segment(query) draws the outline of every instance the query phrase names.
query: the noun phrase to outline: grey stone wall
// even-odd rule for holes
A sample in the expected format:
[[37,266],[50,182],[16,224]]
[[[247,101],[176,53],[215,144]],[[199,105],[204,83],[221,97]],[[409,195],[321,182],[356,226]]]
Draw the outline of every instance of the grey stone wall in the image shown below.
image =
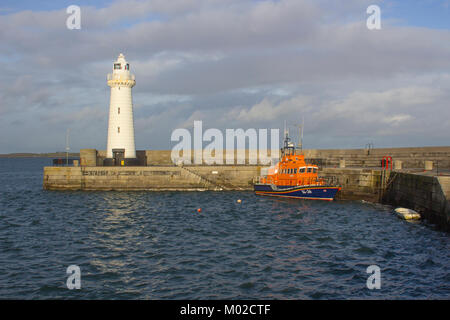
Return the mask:
[[418,212],[428,220],[441,226],[450,232],[450,212],[449,191],[450,177],[444,177],[428,176],[417,174],[393,172],[390,178],[389,184],[383,200],[386,203],[396,206],[400,206],[412,209]]
[[[425,161],[433,161],[434,169],[437,166],[442,169],[450,169],[450,147],[418,147],[416,148],[385,148],[366,150],[368,149],[307,149],[303,150],[306,159],[310,159],[320,162],[323,167],[334,167],[338,168],[341,160],[345,160],[345,167],[358,167],[375,168],[380,167],[382,158],[387,155],[392,157],[394,162],[397,160],[402,161],[402,167],[406,169],[417,168],[425,169]],[[175,165],[171,159],[171,150],[146,150],[147,165],[151,166],[166,165]],[[245,164],[249,164],[249,151],[246,150]],[[104,151],[98,151],[98,157],[104,157]],[[224,150],[223,155],[224,163],[227,152]],[[235,160],[238,151],[234,150],[234,158]],[[193,164],[193,153],[191,150],[191,161]],[[270,149],[267,154],[270,158]],[[262,164],[258,159],[257,164]],[[238,165],[235,161],[233,164]]]
[[252,190],[253,178],[260,174],[260,166],[192,166],[188,167],[166,166],[148,167],[44,167],[43,188],[50,190],[201,190]]

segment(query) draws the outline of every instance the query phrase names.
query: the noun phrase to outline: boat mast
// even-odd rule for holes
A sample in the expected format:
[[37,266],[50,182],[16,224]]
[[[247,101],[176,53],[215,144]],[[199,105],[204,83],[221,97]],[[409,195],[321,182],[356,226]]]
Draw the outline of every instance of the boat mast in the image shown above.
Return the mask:
[[304,121],[304,117],[302,117],[302,123],[300,124],[296,124],[297,127],[298,125],[298,143],[296,149],[296,151],[299,150],[299,154],[303,153],[302,152],[303,142],[303,135]]
[[285,131],[284,129],[285,135],[284,140],[283,147],[281,150],[281,157],[283,157],[286,155],[294,155],[295,153],[295,145],[289,141],[291,140],[289,137],[289,130],[288,132],[286,121],[285,122]]
[[299,128],[299,146],[298,146],[300,150],[300,154],[302,152],[303,142],[303,137],[304,121],[304,116],[302,116],[302,123],[300,127]]

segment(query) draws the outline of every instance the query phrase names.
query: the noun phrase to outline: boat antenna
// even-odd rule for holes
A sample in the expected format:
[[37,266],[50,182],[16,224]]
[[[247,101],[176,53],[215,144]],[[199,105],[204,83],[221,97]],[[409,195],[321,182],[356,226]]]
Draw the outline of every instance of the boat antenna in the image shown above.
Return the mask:
[[297,148],[300,152],[302,151],[303,141],[303,135],[304,121],[304,117],[302,117],[302,123],[300,124],[296,124],[296,127],[297,125],[299,131],[298,132],[298,141]]
[[290,140],[288,131],[287,126],[287,122],[285,119],[284,124],[284,135],[283,148],[281,150],[281,157],[284,157],[289,147],[289,140]]
[[287,122],[285,119],[284,124],[284,130],[285,138],[289,137],[288,136],[287,126]]

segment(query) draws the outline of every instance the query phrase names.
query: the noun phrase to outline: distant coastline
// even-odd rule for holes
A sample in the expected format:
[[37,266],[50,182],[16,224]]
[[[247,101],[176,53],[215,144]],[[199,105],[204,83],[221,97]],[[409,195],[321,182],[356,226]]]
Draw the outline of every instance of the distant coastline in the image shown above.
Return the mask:
[[[63,152],[56,152],[54,153],[16,153],[4,154],[0,154],[0,158],[51,158],[65,158],[67,153]],[[75,157],[79,158],[79,153],[69,153],[69,157]]]

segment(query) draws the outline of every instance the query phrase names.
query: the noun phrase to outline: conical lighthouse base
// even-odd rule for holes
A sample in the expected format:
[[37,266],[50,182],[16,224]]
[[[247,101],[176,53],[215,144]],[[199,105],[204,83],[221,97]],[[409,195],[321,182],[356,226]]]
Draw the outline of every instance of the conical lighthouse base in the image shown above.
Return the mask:
[[112,149],[112,151],[113,157],[104,159],[104,166],[139,166],[140,162],[138,158],[124,158],[125,153],[125,149],[121,148],[122,149]]

